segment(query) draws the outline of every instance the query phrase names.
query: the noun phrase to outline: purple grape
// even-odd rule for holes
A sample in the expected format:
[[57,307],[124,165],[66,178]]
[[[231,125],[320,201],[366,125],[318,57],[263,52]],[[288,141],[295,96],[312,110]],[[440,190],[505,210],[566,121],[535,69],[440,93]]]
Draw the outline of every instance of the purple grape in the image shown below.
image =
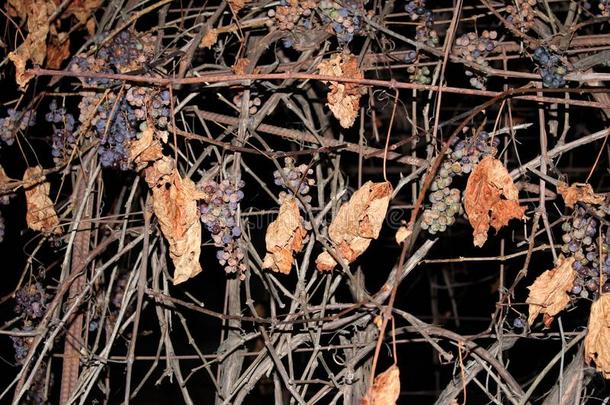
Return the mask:
[[546,47],[539,47],[534,50],[533,57],[540,69],[540,73],[544,84],[547,87],[551,87],[556,88],[564,86],[566,82],[564,77],[568,71],[567,67],[563,63],[558,55],[550,52]]
[[35,124],[34,113],[31,111],[27,111],[21,112],[11,108],[6,111],[8,115],[4,118],[0,118],[0,139],[7,145],[12,145],[18,132],[23,131]]
[[[201,220],[211,234],[215,245],[223,249],[216,252],[218,263],[224,266],[227,273],[239,272],[241,277],[246,268],[243,262],[244,255],[237,243],[242,231],[237,224],[237,214],[238,204],[245,195],[240,189],[245,185],[243,181],[225,179],[218,183],[212,180],[201,181],[198,186],[201,191],[206,194],[200,204]],[[228,266],[229,262],[234,264]]]
[[513,320],[513,327],[518,329],[522,329],[525,328],[525,324],[524,320],[520,317],[518,317]]

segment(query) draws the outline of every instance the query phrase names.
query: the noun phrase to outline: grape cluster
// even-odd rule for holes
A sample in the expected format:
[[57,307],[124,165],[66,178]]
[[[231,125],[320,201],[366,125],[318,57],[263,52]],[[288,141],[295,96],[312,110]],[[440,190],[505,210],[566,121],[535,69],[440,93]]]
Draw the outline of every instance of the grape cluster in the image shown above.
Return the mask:
[[[47,397],[48,389],[46,378],[47,363],[43,362],[36,373],[28,389],[24,395],[20,403],[27,404],[45,405],[50,404]],[[34,337],[30,336],[10,336],[15,352],[15,359],[16,363],[22,365],[27,357],[30,348],[34,342]],[[21,330],[13,329],[13,332],[33,332],[34,328],[31,323],[27,323]],[[53,384],[53,378],[51,378],[49,382],[49,386]]]
[[[26,358],[28,354],[30,348],[33,343],[34,338],[29,336],[11,336],[12,341],[15,354],[15,360],[18,364],[22,364]],[[30,332],[34,330],[34,328],[31,323],[32,322],[28,322],[20,329],[15,328],[11,331],[16,332]]]
[[500,140],[499,138],[493,137],[486,131],[481,131],[478,135],[458,141],[453,145],[450,154],[450,158],[454,166],[453,170],[457,173],[470,173],[472,169],[483,157],[496,155]]
[[535,8],[537,4],[537,0],[515,0],[515,5],[508,5],[505,10],[510,14],[506,17],[508,21],[517,27],[523,32],[528,31],[534,24],[535,12]]
[[[23,287],[16,292],[15,301],[14,312],[23,317],[23,324],[20,331],[33,331],[35,322],[41,319],[45,315],[47,304],[49,297],[41,283],[37,282]],[[25,336],[11,336],[15,353],[15,359],[20,365],[26,357],[34,339],[33,337]]]
[[418,22],[416,28],[416,35],[415,37],[416,41],[420,42],[432,47],[438,46],[440,40],[437,32],[433,28],[434,19],[431,10],[427,9],[425,0],[410,0],[405,7],[405,10],[411,19]]
[[238,221],[238,204],[244,198],[243,187],[245,182],[231,179],[225,179],[218,183],[213,180],[204,180],[199,183],[199,188],[205,195],[200,205],[201,220],[211,234],[215,246],[222,248],[216,252],[216,257],[227,273],[238,273],[242,279],[246,268],[244,261],[245,255],[239,241],[242,232]]
[[319,6],[322,17],[322,22],[326,24],[330,23],[330,26],[335,34],[340,44],[346,44],[352,41],[354,36],[360,33],[362,29],[362,16],[364,9],[361,3],[355,0],[344,0],[340,2],[325,0],[321,0]]
[[[127,72],[141,68],[153,55],[155,47],[155,37],[149,34],[138,36],[134,31],[125,30],[115,36],[105,45],[101,47],[97,53],[96,57],[104,62],[104,65],[109,65],[117,71],[122,73]],[[107,33],[101,36],[106,37]]]
[[446,165],[443,165],[433,183],[437,185],[434,191],[430,193],[429,200],[433,205],[429,208],[425,209],[422,216],[421,228],[428,231],[431,235],[439,232],[443,232],[455,222],[455,216],[459,214],[463,214],[463,209],[461,203],[461,193],[459,189],[449,187],[452,181],[451,172],[448,171]]
[[11,108],[7,110],[7,116],[3,118],[0,118],[0,139],[9,146],[13,144],[16,136],[17,131],[21,130],[22,131],[26,130],[29,126],[33,126],[35,123],[34,113],[30,110],[21,112]]
[[93,134],[99,139],[98,153],[103,167],[117,167],[123,170],[128,170],[128,152],[127,145],[129,141],[136,138],[138,128],[136,128],[136,116],[134,110],[124,97],[118,97],[113,93],[109,93],[104,96],[96,93],[90,96],[84,96],[79,105],[82,117],[93,116],[90,122]]
[[[91,132],[99,141],[98,153],[103,167],[112,167],[124,170],[129,169],[128,154],[128,143],[137,138],[139,134],[149,123],[153,123],[156,135],[163,139],[167,137],[167,127],[170,115],[170,91],[140,86],[126,85],[122,90],[103,93],[88,92],[84,94],[79,105],[80,112],[79,120],[82,124],[91,125]],[[70,68],[75,71],[86,70],[96,72],[120,73],[142,67],[151,55],[154,48],[153,36],[147,35],[140,37],[130,31],[124,31],[112,39],[109,44],[102,47],[95,56],[84,57],[76,56]],[[84,80],[84,84],[106,85],[110,83],[101,79]]]
[[542,46],[535,49],[533,57],[539,66],[544,86],[555,88],[563,87],[566,83],[565,76],[569,71],[558,55],[550,51],[548,48]]
[[[76,55],[71,60],[67,69],[75,73],[90,72],[108,74],[116,73],[114,69],[105,60],[91,56],[86,56]],[[118,85],[119,82],[104,78],[79,78],[86,86],[103,87],[111,85]]]
[[275,23],[280,30],[291,31],[297,26],[303,17],[308,17],[312,16],[313,12],[317,5],[315,0],[307,0],[303,1],[293,0],[280,0],[280,4],[274,9],[268,10],[268,16],[274,20],[269,20],[269,25],[273,25]]
[[155,126],[155,132],[161,138],[166,138],[168,134],[167,128],[169,124],[170,116],[170,92],[167,90],[152,89],[147,87],[137,86],[127,87],[126,98],[127,102],[134,110],[135,117],[140,124],[152,120]]
[[40,282],[35,282],[18,290],[15,296],[15,313],[25,316],[28,320],[37,320],[43,317],[45,313],[48,299],[49,297],[44,288]]
[[[275,184],[285,189],[289,195],[294,195],[297,193],[302,196],[303,200],[308,203],[311,201],[311,196],[308,195],[310,191],[310,187],[315,184],[315,180],[310,177],[314,171],[305,164],[303,164],[296,166],[295,161],[292,157],[286,157],[284,160],[284,167],[280,170],[273,171],[274,181]],[[280,198],[284,197],[281,192]]]
[[[257,113],[258,112],[258,108],[261,106],[262,102],[260,97],[253,93],[251,93],[251,96],[249,100],[248,106],[249,110],[249,114],[253,115]],[[243,93],[240,93],[233,97],[233,102],[237,108],[241,109],[242,99]]]
[[[610,259],[608,255],[610,251],[610,232],[606,231],[602,238],[601,248],[603,253],[603,261],[600,265],[598,224],[598,220],[588,213],[583,207],[577,206],[571,218],[562,224],[562,239],[563,243],[561,250],[567,256],[575,258],[572,267],[576,274],[576,278],[571,293],[576,296],[595,298],[600,289],[600,267],[605,281],[610,274]],[[610,283],[604,282],[602,292],[610,292]]]
[[58,108],[56,100],[52,100],[50,104],[50,110],[45,116],[46,121],[53,124],[52,143],[52,156],[57,159],[69,156],[75,147],[76,139],[74,135],[75,119],[73,115],[69,113],[67,113],[65,108]]
[[[344,0],[340,1],[326,0],[280,0],[279,5],[267,12],[269,19],[266,23],[271,29],[276,28],[283,31],[312,30],[315,24],[325,26],[327,31],[335,34],[339,43],[343,45],[351,42],[355,36],[363,31],[363,16],[365,12],[362,0]],[[294,44],[294,38],[283,38],[283,46],[290,49]]]
[[413,66],[409,66],[407,70],[409,74],[409,79],[413,82],[422,84],[427,85],[431,83],[431,73],[430,69],[426,66],[421,67]]
[[[468,61],[485,67],[489,65],[485,57],[496,48],[497,31],[484,30],[480,36],[473,32],[465,34],[457,38],[453,49],[453,53],[458,56],[463,58]],[[474,88],[481,89],[485,89],[486,81],[486,77],[470,69],[466,69],[465,74],[470,77],[470,83]]]
[[454,178],[471,172],[475,164],[486,155],[495,155],[499,142],[498,138],[491,139],[490,134],[482,130],[477,136],[457,141],[452,147],[437,173],[430,186],[430,192],[428,199],[431,204],[422,214],[421,228],[432,234],[444,231],[455,222],[455,216],[464,214],[461,202],[461,191],[457,188],[451,188]]

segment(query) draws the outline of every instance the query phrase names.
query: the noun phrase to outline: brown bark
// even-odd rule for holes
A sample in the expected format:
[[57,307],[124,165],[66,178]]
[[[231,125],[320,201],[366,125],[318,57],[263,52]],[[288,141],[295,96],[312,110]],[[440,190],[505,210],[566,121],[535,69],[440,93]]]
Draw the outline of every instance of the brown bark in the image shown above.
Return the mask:
[[[67,403],[76,386],[79,377],[80,357],[80,347],[82,346],[83,322],[83,313],[77,312],[70,321],[64,344],[64,351],[62,377],[61,382],[60,401],[61,405]],[[74,203],[74,211],[76,215],[81,202],[86,204],[82,215],[76,228],[76,234],[72,251],[71,270],[70,274],[77,272],[81,269],[87,258],[91,238],[90,221],[92,206],[89,195],[87,195],[87,180],[85,176],[81,175],[78,180],[76,194],[77,198]],[[84,273],[75,279],[70,288],[67,303],[69,304],[82,290],[87,276]]]

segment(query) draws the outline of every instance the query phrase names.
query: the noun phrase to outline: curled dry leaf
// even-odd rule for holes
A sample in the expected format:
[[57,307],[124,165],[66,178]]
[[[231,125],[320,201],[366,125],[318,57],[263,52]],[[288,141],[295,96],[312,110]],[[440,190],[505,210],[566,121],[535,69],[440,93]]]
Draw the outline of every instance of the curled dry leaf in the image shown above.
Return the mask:
[[61,234],[61,229],[59,226],[59,220],[52,201],[49,196],[50,190],[50,183],[44,180],[43,174],[43,170],[41,166],[36,166],[27,169],[24,174],[23,180],[27,207],[26,221],[29,228],[36,231],[41,231],[48,234]]
[[[349,263],[353,262],[358,257],[367,249],[372,240],[378,237],[387,211],[392,191],[392,185],[388,182],[374,183],[369,181],[354,193],[349,201],[341,207],[329,227],[329,238],[335,244],[336,254]],[[330,271],[338,264],[328,252],[322,252],[316,260],[317,269],[321,271]]]
[[218,37],[218,33],[217,29],[209,29],[203,37],[199,45],[200,48],[211,48],[212,46],[216,44]]
[[604,294],[591,305],[590,318],[589,317],[588,329],[584,344],[585,350],[585,361],[589,364],[594,361],[597,370],[603,374],[604,378],[610,379],[610,294]]
[[145,177],[152,191],[152,202],[154,212],[159,222],[162,233],[169,244],[169,252],[175,267],[173,284],[179,284],[196,275],[202,270],[199,262],[201,239],[201,226],[197,201],[199,194],[195,184],[190,179],[181,177],[170,158],[164,157],[145,170]]
[[530,292],[526,301],[529,305],[528,325],[532,325],[539,314],[543,314],[543,320],[546,327],[549,327],[554,317],[567,306],[570,301],[568,292],[572,289],[577,273],[573,270],[572,265],[575,259],[572,257],[566,258],[560,256],[555,268],[546,271],[539,276],[529,288]]
[[137,171],[139,171],[151,163],[159,160],[163,157],[161,144],[153,136],[154,132],[152,128],[148,127],[141,133],[140,138],[131,141],[128,149],[129,157],[129,161],[134,163]]
[[33,75],[26,73],[26,65],[29,60],[34,64],[38,65],[42,65],[47,54],[47,47],[46,42],[49,31],[49,26],[48,19],[50,14],[48,4],[45,0],[36,0],[32,1],[26,1],[24,6],[20,6],[20,10],[24,10],[27,20],[27,26],[28,34],[24,42],[14,51],[9,53],[8,57],[14,63],[16,70],[16,81],[19,86],[24,87]]
[[152,129],[145,129],[140,138],[131,142],[129,146],[129,157],[138,170],[143,170],[144,177],[152,192],[152,204],[162,232],[169,245],[170,256],[175,266],[174,279],[174,284],[179,284],[196,275],[202,270],[199,262],[201,238],[201,225],[197,200],[202,197],[192,180],[180,176],[173,159],[162,155],[161,145],[158,140],[154,139]]
[[382,373],[375,377],[373,385],[361,402],[362,405],[395,405],[400,395],[400,375],[399,368],[395,365],[393,365]]
[[[350,128],[354,123],[359,111],[359,103],[363,88],[357,84],[351,83],[346,83],[330,82],[330,90],[327,96],[328,105],[334,116],[339,120],[340,124],[343,128]],[[320,75],[352,78],[357,79],[362,79],[363,75],[358,66],[357,58],[352,55],[338,54],[328,60],[322,61],[318,66]]]
[[265,239],[267,252],[263,264],[263,268],[271,269],[272,271],[279,272],[286,274],[290,273],[293,259],[293,252],[301,252],[306,233],[295,197],[288,196],[283,200],[277,219],[270,224],[267,230]]
[[562,196],[566,205],[572,209],[577,202],[599,205],[605,202],[605,196],[594,193],[591,185],[587,183],[575,183],[570,186],[564,183],[559,183],[557,189]]
[[465,191],[464,207],[473,230],[474,245],[480,247],[485,243],[490,224],[497,231],[512,219],[522,219],[526,208],[520,206],[518,200],[518,191],[507,170],[500,161],[488,155],[473,170],[468,179]]

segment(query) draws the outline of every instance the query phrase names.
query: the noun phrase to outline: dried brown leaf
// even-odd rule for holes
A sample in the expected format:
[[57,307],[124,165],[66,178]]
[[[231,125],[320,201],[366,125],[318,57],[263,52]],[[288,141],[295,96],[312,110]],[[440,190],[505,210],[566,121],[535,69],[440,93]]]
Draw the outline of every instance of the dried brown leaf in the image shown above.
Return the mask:
[[214,45],[216,44],[218,37],[218,33],[217,29],[211,29],[206,32],[206,33],[202,38],[202,39],[199,45],[200,48],[210,48]]
[[[328,106],[333,114],[339,121],[342,127],[347,128],[351,127],[354,123],[359,111],[359,103],[362,92],[362,87],[354,83],[346,83],[330,82],[330,90],[327,96]],[[328,60],[321,61],[318,67],[320,75],[362,79],[363,75],[358,66],[357,58],[352,55],[338,54]]]
[[28,35],[23,43],[14,51],[8,54],[9,59],[14,63],[16,70],[16,80],[19,86],[24,87],[33,75],[26,73],[26,65],[29,60],[34,64],[38,65],[42,65],[47,54],[47,46],[46,42],[49,31],[49,25],[48,21],[49,13],[49,8],[47,2],[43,0],[35,0],[28,3],[25,7],[25,12],[27,16],[27,25]]
[[589,364],[594,361],[597,370],[603,374],[604,378],[610,379],[610,294],[604,294],[591,305],[590,317],[588,325],[588,329],[584,344],[585,350],[585,361]]
[[91,18],[96,9],[103,3],[103,0],[73,0],[69,2],[64,15],[73,15],[77,19],[80,24],[90,24],[90,21],[96,21]]
[[543,314],[545,327],[549,327],[554,317],[567,306],[570,301],[568,292],[572,289],[577,273],[573,270],[572,265],[575,259],[572,257],[566,258],[560,256],[555,268],[546,271],[539,276],[529,288],[530,292],[526,301],[529,305],[528,325],[532,325],[539,314]]
[[337,54],[330,58],[331,59],[321,61],[318,66],[319,72],[320,75],[329,76],[336,76],[338,77],[342,75],[342,71],[341,64],[342,61],[341,54]]
[[[329,238],[335,244],[336,254],[349,263],[353,262],[358,257],[367,249],[373,239],[377,238],[383,224],[391,196],[393,186],[388,182],[374,183],[369,181],[354,193],[349,201],[341,207],[329,227]],[[324,252],[318,256],[316,263],[318,270],[323,271],[331,270],[336,266],[336,262],[328,252]]]
[[344,84],[338,83],[338,84],[331,86],[331,90],[328,94],[327,99],[329,108],[333,114],[339,121],[340,125],[344,128],[350,128],[354,123],[358,115],[359,107],[360,94],[350,94],[348,93]]
[[43,170],[41,166],[36,166],[27,169],[24,174],[23,179],[27,208],[26,221],[29,228],[36,231],[41,231],[48,234],[61,234],[61,229],[59,226],[59,220],[52,201],[49,196],[50,190],[50,183],[45,181],[43,175]]
[[324,251],[319,255],[318,256],[315,262],[316,264],[316,268],[320,271],[331,271],[337,266],[337,262],[336,261],[328,252]]
[[67,33],[57,33],[53,29],[47,46],[46,63],[46,67],[53,69],[59,69],[64,61],[70,56],[70,40]]
[[[151,163],[159,160],[163,157],[161,144],[153,136],[154,132],[152,128],[148,127],[141,133],[140,138],[132,141],[129,144],[128,150],[129,156],[129,161],[134,163],[138,171],[142,169]],[[156,183],[153,179],[152,183]]]
[[11,181],[10,177],[7,175],[3,167],[1,165],[0,167],[0,190],[4,190]]
[[395,365],[393,365],[382,373],[376,376],[373,385],[361,402],[362,405],[395,405],[400,395],[400,373],[399,368]]
[[599,205],[605,202],[605,196],[594,193],[591,185],[587,183],[575,183],[569,186],[564,183],[560,183],[557,188],[557,189],[562,196],[566,205],[572,209],[577,202]]
[[485,243],[490,224],[496,231],[507,224],[512,219],[522,219],[526,208],[520,206],[518,200],[518,191],[507,170],[500,161],[489,156],[482,159],[469,176],[465,190],[464,207],[473,230],[474,245],[480,247]]
[[273,271],[289,274],[292,266],[293,258],[293,252],[301,252],[306,233],[297,203],[294,197],[286,197],[282,203],[277,219],[270,224],[267,230],[266,237],[266,244],[267,254],[264,259],[263,268],[267,268]]
[[197,275],[202,270],[199,262],[201,238],[201,227],[199,210],[196,202],[203,196],[192,180],[180,176],[173,159],[162,155],[161,145],[158,140],[154,139],[152,128],[146,128],[140,138],[131,142],[128,149],[130,161],[134,163],[139,170],[143,170],[144,177],[152,192],[153,211],[158,219],[161,231],[168,242],[170,254],[175,268],[173,284],[179,284]]
[[27,17],[27,11],[31,6],[32,0],[8,0],[8,14],[12,17],[16,17],[24,21]]
[[[27,63],[31,61],[33,65],[43,65],[46,58],[46,66],[53,69],[58,69],[61,65],[70,55],[70,40],[67,33],[57,32],[56,27],[60,26],[59,22],[55,25],[49,25],[49,18],[57,9],[61,2],[60,0],[9,0],[8,9],[10,15],[18,18],[23,21],[27,21],[27,30],[28,34],[23,43],[13,52],[9,53],[9,58],[16,67],[16,81],[23,88],[32,77],[26,70]],[[70,0],[59,17],[63,19],[74,15],[78,22],[86,27],[91,36],[95,33],[95,20],[92,16],[97,8],[102,4],[104,0]]]
[[201,241],[201,226],[197,201],[200,196],[195,184],[190,179],[181,177],[169,158],[164,157],[145,170],[145,177],[152,191],[153,210],[159,222],[162,233],[169,244],[169,252],[175,267],[174,277],[173,281],[175,285],[195,276],[202,270],[199,262]]
[[234,13],[238,13],[250,0],[228,0],[228,2],[231,8]]

